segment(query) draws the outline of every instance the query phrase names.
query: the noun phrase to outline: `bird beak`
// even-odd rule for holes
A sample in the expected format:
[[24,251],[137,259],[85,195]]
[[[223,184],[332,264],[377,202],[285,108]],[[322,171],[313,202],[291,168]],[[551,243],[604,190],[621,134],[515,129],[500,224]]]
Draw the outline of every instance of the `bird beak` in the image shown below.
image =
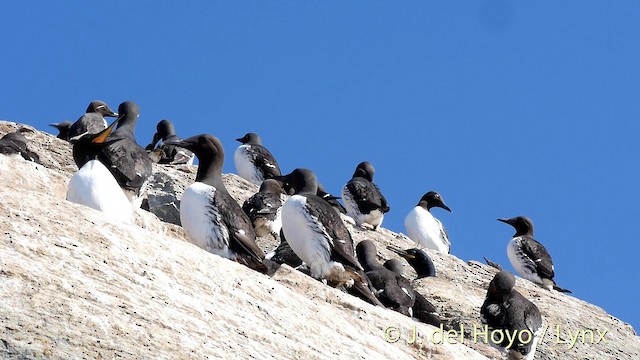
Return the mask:
[[410,254],[406,251],[394,246],[389,245],[388,247],[387,245],[387,249],[391,251],[408,260],[411,259],[415,258],[415,255]]
[[92,141],[94,143],[103,143],[112,132],[118,122],[120,118],[117,118],[110,126],[98,134]]
[[442,203],[440,207],[450,212],[451,212],[451,210],[448,206],[443,203]]
[[242,139],[244,138],[236,138],[235,140],[242,143]]
[[497,220],[505,223],[510,224],[510,219],[502,218],[498,218]]

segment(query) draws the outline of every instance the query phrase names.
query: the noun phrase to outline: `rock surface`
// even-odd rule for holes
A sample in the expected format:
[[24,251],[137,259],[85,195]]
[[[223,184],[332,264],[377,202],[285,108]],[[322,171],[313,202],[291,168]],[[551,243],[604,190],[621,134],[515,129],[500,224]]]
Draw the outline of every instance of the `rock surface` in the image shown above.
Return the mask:
[[[195,178],[195,167],[154,165],[154,177],[148,202],[155,215],[139,209],[136,213],[136,225],[119,225],[102,213],[65,201],[66,185],[75,168],[68,143],[41,132],[25,134],[44,165],[38,165],[20,158],[0,156],[0,201],[2,241],[0,247],[0,323],[2,327],[0,358],[18,359],[121,358],[199,358],[410,359],[469,359],[502,358],[500,352],[474,339],[474,326],[480,327],[479,312],[488,284],[497,270],[473,261],[467,263],[452,256],[430,252],[439,277],[419,280],[414,285],[438,306],[446,323],[459,331],[439,345],[439,329],[415,322],[395,312],[372,306],[282,265],[271,277],[208,253],[188,243],[181,228],[176,225],[178,204],[171,205],[171,194],[179,195]],[[640,340],[629,325],[607,314],[600,308],[570,296],[542,289],[520,278],[516,288],[539,307],[548,330],[538,349],[535,359],[640,359]],[[388,244],[411,248],[409,239],[382,228],[375,232],[348,225],[356,241],[372,239],[386,258],[395,256],[384,248]],[[233,196],[241,203],[258,188],[229,173],[223,178]],[[589,335],[570,346],[570,335],[590,330],[594,333],[593,344]],[[21,127],[17,124],[0,122],[0,136]],[[276,246],[274,239],[257,239],[265,252]],[[418,344],[408,344],[414,328],[421,335]],[[385,340],[385,330],[389,336],[401,335],[397,342]],[[411,267],[405,266],[406,276],[413,276]],[[607,331],[600,343],[599,333]]]

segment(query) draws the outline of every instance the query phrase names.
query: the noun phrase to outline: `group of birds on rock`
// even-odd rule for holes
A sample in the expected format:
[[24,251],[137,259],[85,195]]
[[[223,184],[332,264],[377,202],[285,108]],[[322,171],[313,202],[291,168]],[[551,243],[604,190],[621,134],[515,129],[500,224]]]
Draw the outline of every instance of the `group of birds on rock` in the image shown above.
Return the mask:
[[[378,251],[371,240],[360,241],[356,247],[343,218],[345,213],[359,228],[377,230],[390,208],[380,189],[373,183],[374,167],[369,161],[358,164],[352,177],[342,188],[343,208],[337,197],[325,192],[313,171],[301,167],[283,175],[275,158],[263,145],[260,136],[251,132],[236,140],[240,143],[233,156],[238,175],[259,187],[259,191],[241,205],[233,199],[222,181],[222,170],[225,153],[221,141],[213,135],[203,134],[183,139],[176,136],[173,124],[167,120],[160,121],[151,143],[144,149],[135,142],[134,129],[139,113],[139,107],[131,100],[121,103],[116,114],[103,101],[93,101],[78,121],[53,124],[60,132],[58,137],[70,141],[73,146],[73,157],[79,169],[69,181],[67,199],[102,211],[123,223],[133,223],[133,206],[139,206],[139,199],[152,169],[152,160],[162,164],[191,164],[195,155],[199,162],[195,182],[184,191],[180,205],[180,222],[191,242],[211,253],[236,261],[260,272],[267,272],[267,262],[287,263],[332,286],[342,289],[371,303],[389,308],[420,321],[437,326],[442,324],[435,307],[412,286],[412,281],[404,277],[402,265],[398,259],[389,259],[381,265],[377,260]],[[480,310],[483,321],[493,330],[529,332],[529,341],[516,342],[507,350],[510,358],[533,358],[542,322],[538,308],[514,289],[516,277],[508,271],[499,271],[490,283],[485,301]],[[414,268],[418,278],[436,276],[436,269],[425,248],[448,254],[450,250],[450,242],[442,223],[430,213],[435,206],[451,212],[438,192],[428,191],[407,215],[404,222],[408,237],[418,245],[408,250],[389,245],[389,250],[403,258]],[[524,278],[546,289],[571,292],[556,285],[552,260],[545,247],[533,238],[533,222],[525,216],[497,220],[512,226],[516,231],[507,247],[508,257],[514,269]],[[21,154],[25,159],[37,161],[37,154],[28,153],[22,129],[0,138],[0,154]],[[274,236],[281,244],[266,256],[256,242],[256,236]],[[105,117],[117,117],[109,127]],[[510,344],[505,342],[493,345],[504,348]],[[282,194],[290,195],[283,203]]]

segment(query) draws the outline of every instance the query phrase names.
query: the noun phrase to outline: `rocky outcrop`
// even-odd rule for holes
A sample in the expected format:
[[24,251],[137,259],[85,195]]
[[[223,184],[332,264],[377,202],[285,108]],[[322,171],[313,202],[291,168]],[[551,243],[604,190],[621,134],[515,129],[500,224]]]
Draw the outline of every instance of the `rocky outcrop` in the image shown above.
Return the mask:
[[[370,305],[283,265],[269,277],[208,253],[188,243],[181,228],[176,225],[178,203],[171,204],[171,193],[178,195],[195,177],[195,166],[154,166],[154,178],[149,191],[148,205],[153,213],[137,209],[135,226],[116,223],[100,212],[65,201],[66,185],[75,168],[68,144],[50,135],[38,132],[25,134],[44,165],[38,165],[20,158],[0,156],[0,212],[0,233],[0,292],[1,358],[29,359],[112,358],[197,358],[412,359],[416,358],[455,359],[501,358],[499,351],[483,344],[478,311],[495,270],[477,262],[465,262],[452,256],[430,252],[439,276],[420,280],[415,285],[437,305],[447,324],[455,330],[441,343],[440,330],[414,321],[394,312]],[[548,328],[535,359],[640,359],[640,341],[631,327],[595,306],[564,294],[543,290],[519,278],[516,288],[539,307]],[[388,243],[407,248],[412,244],[402,236],[381,228],[375,232],[349,226],[356,241],[372,239],[384,257],[394,256],[384,248]],[[232,195],[241,203],[258,188],[229,173],[223,177]],[[274,239],[260,238],[257,243],[266,251],[276,246]],[[0,135],[15,129],[20,125],[0,122]],[[567,343],[578,331],[578,340],[573,344]],[[411,344],[414,328],[419,340]],[[404,267],[408,276],[412,276],[410,266]]]

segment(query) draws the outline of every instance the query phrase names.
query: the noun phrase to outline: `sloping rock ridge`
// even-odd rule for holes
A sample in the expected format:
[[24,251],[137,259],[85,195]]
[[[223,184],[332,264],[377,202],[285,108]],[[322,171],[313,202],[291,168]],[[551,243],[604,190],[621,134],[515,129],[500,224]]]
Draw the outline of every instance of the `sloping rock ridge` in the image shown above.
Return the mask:
[[[76,167],[72,160],[70,145],[45,132],[24,133],[30,141],[29,148],[40,156],[41,165],[17,157],[0,155],[0,235],[0,359],[174,359],[217,358],[226,359],[467,359],[504,358],[503,354],[483,343],[487,334],[481,326],[479,312],[488,284],[497,270],[474,261],[465,262],[453,256],[430,252],[439,276],[415,281],[416,288],[436,304],[445,323],[453,329],[449,333],[365,302],[327,286],[283,264],[269,277],[190,245],[179,225],[178,213],[180,193],[195,179],[194,166],[156,166],[146,205],[150,211],[136,210],[136,225],[120,225],[102,213],[65,200],[66,186]],[[543,289],[518,278],[517,289],[540,308],[547,329],[534,359],[640,359],[640,339],[630,325],[607,314],[603,309],[571,296]],[[395,256],[384,248],[389,244],[410,248],[412,243],[403,236],[381,228],[376,232],[348,226],[356,241],[372,239],[385,259]],[[257,191],[255,186],[234,175],[225,174],[224,181],[232,194],[240,203]],[[0,137],[25,125],[0,122]],[[267,252],[277,245],[274,239],[260,238],[257,243]],[[410,267],[405,266],[406,276],[414,276]]]

